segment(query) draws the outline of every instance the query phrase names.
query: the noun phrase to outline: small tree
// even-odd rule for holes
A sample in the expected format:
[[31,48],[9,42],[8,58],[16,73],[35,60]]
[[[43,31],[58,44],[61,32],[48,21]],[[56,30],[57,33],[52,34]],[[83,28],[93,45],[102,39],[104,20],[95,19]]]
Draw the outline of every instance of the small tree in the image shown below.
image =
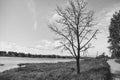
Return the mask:
[[120,10],[119,12],[115,12],[115,13],[111,19],[111,22],[109,28],[109,40],[108,41],[110,44],[109,48],[112,54],[112,56],[113,58],[120,57]]
[[59,40],[59,41],[61,45],[57,47],[60,48],[62,48],[64,50],[70,51],[68,52],[70,53],[75,57],[77,66],[77,72],[79,75],[80,71],[80,63],[79,61],[81,52],[86,51],[91,46],[90,42],[95,36],[97,32],[98,31],[93,28],[94,24],[93,23],[94,18],[93,20],[93,13],[94,15],[93,11],[87,11],[86,8],[87,3],[85,1],[75,0],[69,0],[69,3],[65,8],[57,7],[56,11],[58,16],[60,17],[57,21],[56,19],[56,23],[50,24],[49,26],[51,30],[57,34],[57,39],[55,40]]

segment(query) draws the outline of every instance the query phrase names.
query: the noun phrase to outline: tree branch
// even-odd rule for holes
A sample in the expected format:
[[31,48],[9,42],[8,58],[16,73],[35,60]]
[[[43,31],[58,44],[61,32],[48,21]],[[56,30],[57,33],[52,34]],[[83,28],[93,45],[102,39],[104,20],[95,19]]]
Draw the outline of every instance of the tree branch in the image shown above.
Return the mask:
[[76,56],[77,55],[73,53],[70,48],[65,45],[65,44],[61,42],[61,44],[72,54],[75,58]]
[[80,48],[80,50],[86,46],[92,39],[96,34],[98,30],[96,30],[91,38]]

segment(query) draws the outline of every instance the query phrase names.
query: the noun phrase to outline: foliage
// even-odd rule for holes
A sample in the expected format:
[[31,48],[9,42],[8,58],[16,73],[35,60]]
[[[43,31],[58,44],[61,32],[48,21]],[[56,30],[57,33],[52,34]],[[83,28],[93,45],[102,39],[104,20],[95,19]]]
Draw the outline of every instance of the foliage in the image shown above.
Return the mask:
[[109,28],[109,34],[110,32],[109,37],[109,41],[108,41],[110,44],[109,48],[112,54],[112,57],[116,58],[114,57],[120,57],[120,10],[119,12],[115,12],[115,15],[114,13],[112,19],[111,17],[111,22]]
[[96,59],[102,59],[107,60],[111,58],[107,56],[109,55],[105,55],[104,51],[102,54],[96,57]]

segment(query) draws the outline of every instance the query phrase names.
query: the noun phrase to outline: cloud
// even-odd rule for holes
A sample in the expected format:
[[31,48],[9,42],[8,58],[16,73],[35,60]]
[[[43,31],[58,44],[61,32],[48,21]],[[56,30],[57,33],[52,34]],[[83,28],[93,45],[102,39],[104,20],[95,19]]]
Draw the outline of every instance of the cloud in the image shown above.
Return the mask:
[[35,14],[35,5],[34,0],[26,0],[29,10],[34,14]]
[[43,50],[54,50],[55,47],[59,46],[59,42],[57,41],[44,40],[40,40],[42,41],[39,41],[34,44],[34,48],[40,49]]
[[48,21],[50,23],[57,23],[55,22],[63,17],[59,16],[55,11],[53,14],[52,13]]
[[106,8],[105,8],[96,14],[97,20],[96,20],[98,24],[96,25],[97,27],[100,31],[99,35],[98,33],[97,36],[97,40],[93,40],[92,43],[93,46],[95,46],[95,48],[89,50],[89,54],[90,53],[94,55],[96,55],[97,51],[101,54],[101,53],[105,52],[106,54],[110,55],[109,49],[107,47],[109,46],[108,39],[109,33],[109,29],[110,21],[113,15],[117,10],[117,13],[120,9],[120,4],[114,4],[116,5],[112,5]]
[[[96,20],[98,24],[96,26],[100,31],[102,33],[97,34],[97,40],[92,40],[92,42],[91,42],[94,47],[95,48],[91,48],[89,51],[89,55],[94,55],[95,57],[98,50],[99,54],[100,54],[104,52],[109,55],[111,55],[108,53],[110,53],[108,48],[107,48],[109,45],[107,36],[108,38],[109,34],[109,29],[110,21],[113,15],[117,10],[117,13],[120,9],[120,4],[115,4],[110,6],[109,6],[100,11],[96,14],[97,20]],[[51,19],[51,22],[55,22],[53,21],[60,19],[60,16],[55,13],[54,13]]]
[[61,55],[65,55],[67,54],[63,54],[59,51],[61,50],[58,50],[54,49],[55,47],[59,45],[59,43],[55,41],[51,42],[53,41],[46,40],[42,40],[37,42],[32,46],[28,46],[26,47],[27,46],[22,46],[18,44],[11,42],[6,42],[4,41],[0,42],[0,51],[10,51],[21,52],[35,54],[52,55],[52,54]]
[[120,9],[120,4],[114,4],[116,5],[112,5],[109,7],[105,8],[96,15],[98,19],[99,20],[97,20],[99,24],[97,25],[102,26],[103,26],[102,29],[102,30],[110,25],[110,20],[115,12],[118,12]]
[[34,29],[36,32],[37,28],[37,24],[38,24],[36,20],[34,22]]
[[[120,5],[119,4],[106,8],[105,8],[97,14],[98,22],[97,26],[98,28],[99,30],[100,28],[101,34],[98,34],[97,38],[99,39],[95,40],[92,41],[93,45],[94,46],[96,47],[89,50],[89,55],[96,55],[97,51],[99,51],[99,53],[105,52],[109,54],[109,52],[107,48],[110,45],[107,42],[108,39],[107,38],[109,34],[108,27],[109,29],[110,19],[114,13],[114,12],[119,10],[120,9]],[[68,53],[63,54],[65,53],[62,54],[60,51],[61,50],[57,50],[53,49],[58,45],[59,45],[59,42],[47,40],[41,40],[37,42],[36,41],[34,45],[26,47],[25,46],[21,46],[15,43],[9,42],[0,42],[0,50],[11,51],[23,52],[27,53],[38,54],[55,54],[64,55]],[[35,23],[34,21],[34,30],[38,29],[37,28],[37,23],[35,7],[33,3],[33,0],[26,0],[28,1],[28,5],[31,12],[33,13]],[[50,19],[49,21],[54,22],[56,20],[60,19],[61,17],[56,13],[54,13]]]
[[[49,23],[55,23],[57,19],[58,20],[63,18],[55,11],[50,15],[48,22],[49,20]],[[65,3],[64,2],[61,6],[60,4],[59,7],[64,9],[65,7],[69,6],[69,2],[70,1],[66,0]]]
[[28,50],[24,47],[20,46],[15,43],[11,42],[2,42],[4,41],[0,42],[0,50],[7,51],[15,51],[19,52],[23,51],[26,52]]
[[109,35],[109,27],[111,19],[114,13],[119,11],[120,9],[120,3],[118,4],[112,5],[106,8],[105,8],[99,12],[98,12],[96,16],[97,18],[97,20],[96,20],[98,24],[96,25],[97,27],[100,31],[102,35],[108,37]]
[[34,0],[26,0],[26,1],[28,8],[32,14],[33,16],[34,23],[33,28],[36,32],[37,29],[37,22],[38,24],[37,19],[36,8]]
[[55,41],[45,40],[41,40],[37,42],[33,45],[32,46],[31,48],[37,49],[43,52],[41,53],[44,54],[48,54],[53,55],[51,54],[62,55],[70,55],[70,54],[66,52],[62,53],[61,50],[62,49],[55,49],[56,47],[60,45],[59,41]]

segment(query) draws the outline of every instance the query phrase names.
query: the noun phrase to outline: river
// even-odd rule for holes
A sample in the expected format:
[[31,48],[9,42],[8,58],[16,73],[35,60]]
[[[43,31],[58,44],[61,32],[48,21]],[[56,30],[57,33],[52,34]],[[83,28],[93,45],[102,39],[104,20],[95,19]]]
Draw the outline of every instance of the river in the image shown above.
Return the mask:
[[2,66],[0,66],[0,72],[2,72],[6,70],[8,70],[12,68],[18,67],[17,64],[22,63],[51,63],[64,62],[74,61],[74,59],[69,59],[55,58],[33,58],[19,57],[0,57],[0,64],[5,64]]

